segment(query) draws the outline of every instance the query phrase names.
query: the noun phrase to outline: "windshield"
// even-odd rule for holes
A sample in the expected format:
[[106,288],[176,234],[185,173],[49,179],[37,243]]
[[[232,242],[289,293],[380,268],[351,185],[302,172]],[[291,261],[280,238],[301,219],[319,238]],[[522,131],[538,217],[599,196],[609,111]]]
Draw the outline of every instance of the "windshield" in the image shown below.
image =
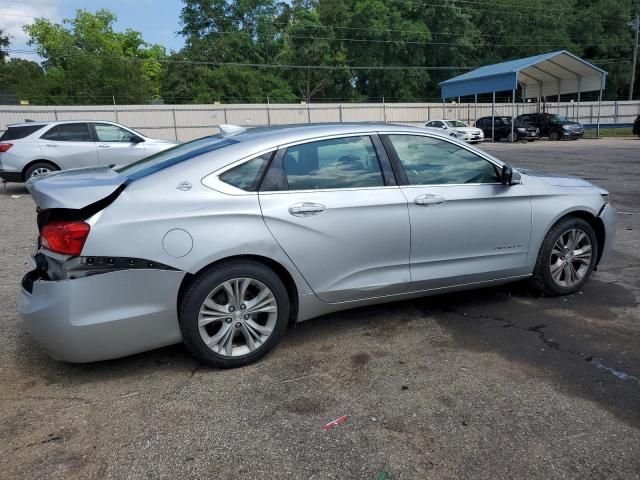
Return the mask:
[[465,123],[460,121],[454,120],[450,121],[445,121],[446,124],[451,127],[467,127],[469,126]]
[[236,143],[238,141],[216,135],[205,137],[181,144],[122,167],[116,168],[114,170],[127,176],[129,180],[133,181],[147,176],[174,165],[208,152]]
[[564,117],[559,115],[553,114],[549,114],[548,117],[549,121],[557,123],[569,123],[570,121]]

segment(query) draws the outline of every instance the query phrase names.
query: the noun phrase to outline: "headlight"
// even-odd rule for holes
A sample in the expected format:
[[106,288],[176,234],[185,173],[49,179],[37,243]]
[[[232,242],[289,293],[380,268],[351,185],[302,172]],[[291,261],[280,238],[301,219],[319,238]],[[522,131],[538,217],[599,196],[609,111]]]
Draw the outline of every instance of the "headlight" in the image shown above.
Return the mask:
[[567,131],[571,130],[571,127],[568,125],[564,125],[562,126],[563,130],[567,130]]
[[526,133],[526,129],[524,128],[517,128],[516,130],[521,133]]

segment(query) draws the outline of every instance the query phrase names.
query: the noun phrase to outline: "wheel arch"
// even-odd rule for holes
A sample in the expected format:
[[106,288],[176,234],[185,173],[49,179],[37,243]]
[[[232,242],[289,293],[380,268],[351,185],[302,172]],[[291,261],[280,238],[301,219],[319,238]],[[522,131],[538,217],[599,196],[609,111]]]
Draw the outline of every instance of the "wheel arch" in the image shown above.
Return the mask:
[[298,289],[294,279],[290,272],[280,263],[270,258],[258,255],[244,254],[240,254],[218,259],[204,266],[194,273],[187,272],[182,281],[178,292],[176,308],[179,315],[180,307],[184,294],[191,283],[200,275],[205,271],[222,263],[237,260],[251,260],[262,264],[276,273],[286,288],[290,303],[289,322],[291,324],[295,323],[297,319],[299,306],[298,297]]
[[37,159],[31,161],[24,166],[21,173],[22,177],[22,179],[26,181],[26,177],[25,177],[27,170],[37,163],[45,163],[49,164],[58,170],[61,170],[61,167],[53,161],[45,159]]

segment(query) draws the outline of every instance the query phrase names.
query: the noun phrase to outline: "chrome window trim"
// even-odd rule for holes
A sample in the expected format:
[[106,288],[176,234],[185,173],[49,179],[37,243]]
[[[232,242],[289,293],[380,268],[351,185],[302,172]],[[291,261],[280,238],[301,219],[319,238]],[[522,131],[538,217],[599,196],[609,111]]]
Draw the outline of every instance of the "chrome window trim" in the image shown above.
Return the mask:
[[[466,145],[453,141],[445,136],[424,132],[389,130],[371,130],[373,131],[345,133],[326,135],[280,144],[276,147],[271,147],[244,157],[206,175],[201,179],[201,183],[205,186],[219,192],[230,195],[239,196],[257,195],[258,192],[250,192],[223,182],[219,177],[227,171],[267,153],[276,154],[279,149],[327,140],[351,137],[379,135],[399,135],[422,136],[444,141],[466,150],[491,163],[500,169],[504,165],[480,152],[470,148]],[[260,192],[261,195],[291,193],[300,193],[369,190],[399,188],[457,187],[461,186],[504,185],[496,181],[495,183],[435,184],[386,186],[386,185],[367,187],[354,187],[326,189],[294,190]]]

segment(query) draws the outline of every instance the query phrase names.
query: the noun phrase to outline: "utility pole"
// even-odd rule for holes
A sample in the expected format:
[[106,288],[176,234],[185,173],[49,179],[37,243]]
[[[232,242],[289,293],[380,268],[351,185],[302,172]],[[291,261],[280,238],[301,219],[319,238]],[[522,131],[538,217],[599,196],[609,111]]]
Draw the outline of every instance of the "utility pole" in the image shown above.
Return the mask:
[[628,25],[635,29],[635,41],[633,53],[632,71],[630,87],[629,94],[629,100],[632,100],[635,79],[636,63],[638,55],[638,47],[640,24],[640,15],[636,14],[635,20]]

